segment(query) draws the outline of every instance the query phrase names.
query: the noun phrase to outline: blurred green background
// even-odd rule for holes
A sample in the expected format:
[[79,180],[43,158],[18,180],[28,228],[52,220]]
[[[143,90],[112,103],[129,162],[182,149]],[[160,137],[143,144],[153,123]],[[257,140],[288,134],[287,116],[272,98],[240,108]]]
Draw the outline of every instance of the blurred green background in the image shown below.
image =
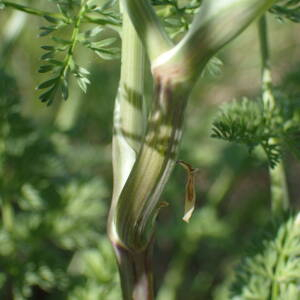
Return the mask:
[[[112,188],[111,148],[113,107],[119,79],[120,61],[103,61],[93,54],[79,48],[76,57],[90,72],[91,84],[86,95],[71,81],[70,98],[65,102],[58,98],[50,108],[38,101],[39,92],[34,89],[43,79],[37,71],[40,64],[41,49],[48,37],[38,39],[39,27],[44,24],[44,20],[7,9],[0,11],[0,198],[1,212],[0,235],[0,300],[39,299],[102,300],[116,300],[121,299],[115,260],[105,233],[106,220]],[[197,209],[189,224],[182,222],[184,200],[185,172],[181,167],[176,168],[162,196],[170,205],[162,210],[156,227],[155,262],[155,283],[158,300],[223,300],[228,299],[228,286],[232,278],[235,265],[246,250],[250,239],[268,221],[270,213],[268,168],[265,157],[258,151],[249,156],[246,148],[210,138],[212,123],[221,104],[245,96],[256,98],[260,92],[260,60],[257,29],[254,23],[239,37],[218,55],[223,62],[220,74],[213,76],[207,74],[202,77],[194,91],[187,110],[185,129],[179,157],[200,169],[197,175]],[[300,76],[299,27],[290,23],[280,23],[273,16],[269,16],[270,38],[274,83],[291,93],[300,94]],[[300,195],[299,184],[300,167],[295,158],[287,153],[286,160],[288,181],[294,208],[299,208]]]

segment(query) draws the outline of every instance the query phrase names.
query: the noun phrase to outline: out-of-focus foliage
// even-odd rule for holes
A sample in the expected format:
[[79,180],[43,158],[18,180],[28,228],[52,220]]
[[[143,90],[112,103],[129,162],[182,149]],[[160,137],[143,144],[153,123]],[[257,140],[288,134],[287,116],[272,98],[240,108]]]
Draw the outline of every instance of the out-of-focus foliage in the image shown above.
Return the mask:
[[[55,142],[51,142],[51,136],[55,136],[55,132],[46,132],[35,127],[34,123],[21,115],[21,107],[15,81],[1,70],[0,99],[0,136],[1,142],[0,155],[1,159],[0,170],[1,174],[0,185],[1,214],[0,235],[0,299],[31,299],[41,292],[46,295],[48,293],[58,294],[57,299],[98,299],[100,294],[102,299],[117,299],[119,291],[117,283],[117,275],[113,255],[107,241],[101,233],[105,227],[106,206],[104,200],[108,192],[103,180],[98,176],[91,179],[84,178],[79,172],[73,175],[69,172],[67,153],[59,153]],[[62,139],[67,138],[59,132],[55,139]],[[80,296],[86,294],[87,298]]]

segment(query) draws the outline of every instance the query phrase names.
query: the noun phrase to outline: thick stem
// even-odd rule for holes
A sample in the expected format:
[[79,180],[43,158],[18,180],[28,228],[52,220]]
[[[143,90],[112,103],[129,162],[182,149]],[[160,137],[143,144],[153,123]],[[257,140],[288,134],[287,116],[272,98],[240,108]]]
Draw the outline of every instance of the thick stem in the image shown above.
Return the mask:
[[[276,102],[273,93],[271,70],[270,55],[268,40],[267,29],[267,25],[266,16],[263,16],[259,22],[259,32],[261,52],[262,62],[262,94],[263,102],[265,110],[271,114],[276,107]],[[284,162],[282,160],[273,168],[269,167],[269,171],[271,190],[271,204],[272,212],[276,215],[280,214],[288,209],[289,203],[289,197],[288,188],[284,166]],[[276,143],[276,139],[270,142]],[[273,117],[269,116],[271,118]]]
[[159,200],[162,191],[169,177],[175,163],[176,159],[178,145],[181,138],[183,119],[186,104],[191,88],[192,87],[174,86],[169,82],[159,79],[156,82],[156,90],[152,113],[148,121],[148,126],[144,142],[133,168],[120,196],[114,221],[115,227],[121,241],[130,249],[144,249],[148,244],[152,236],[153,224],[156,215],[160,207]]
[[[139,32],[150,58],[155,88],[151,113],[149,117],[147,129],[142,142],[139,135],[134,131],[122,130],[122,119],[117,115],[123,115],[126,108],[121,106],[125,98],[116,103],[114,143],[114,172],[115,180],[113,200],[109,221],[109,235],[116,248],[120,266],[122,285],[126,299],[135,299],[143,300],[152,293],[146,292],[151,285],[146,266],[146,258],[152,239],[155,219],[160,208],[160,196],[175,164],[178,146],[181,138],[185,107],[190,93],[197,78],[196,73],[200,73],[207,61],[217,50],[234,37],[256,17],[261,14],[261,10],[266,9],[273,0],[263,0],[263,5],[259,0],[255,0],[255,5],[249,0],[226,0],[227,7],[225,13],[228,23],[231,19],[231,8],[240,17],[230,31],[222,30],[225,25],[222,18],[223,14],[219,14],[220,1],[214,0],[214,13],[208,21],[204,23],[204,37],[209,38],[209,52],[203,42],[199,51],[195,51],[199,45],[193,42],[187,45],[192,54],[198,53],[197,60],[187,64],[188,55],[185,51],[177,53],[172,50],[166,51],[168,47],[151,8],[147,11],[147,1],[126,0],[127,9],[137,32]],[[141,109],[135,111],[129,109],[130,118],[137,116]],[[135,61],[132,71],[128,70],[128,74],[135,71],[137,66]],[[132,139],[135,135],[138,143],[137,146]],[[216,38],[213,33],[218,33]],[[212,24],[214,30],[210,29]],[[211,2],[207,1],[207,6]],[[158,56],[153,63],[153,59]]]
[[114,117],[113,156],[114,189],[108,223],[108,233],[116,254],[120,275],[123,297],[124,300],[153,300],[153,288],[151,264],[151,254],[150,245],[145,251],[130,251],[120,243],[118,233],[115,229],[113,221],[116,215],[116,207],[118,203],[120,194],[132,169],[143,140],[145,129],[146,108],[144,96],[145,51],[143,46],[127,14],[123,13],[122,40],[122,56],[121,75],[118,93],[116,99]]
[[163,27],[152,6],[151,5],[149,0],[123,0],[122,2],[128,13],[134,26],[144,45],[147,50],[149,57],[151,62],[160,55],[166,51],[171,49],[173,45],[172,41],[169,38]]
[[152,254],[152,242],[146,249],[140,252],[133,252],[121,246],[114,245],[114,249],[117,257],[119,270],[121,281],[122,292],[124,300],[154,300],[153,287]]
[[113,166],[114,182],[112,202],[108,224],[110,237],[114,235],[114,231],[112,227],[112,219],[115,214],[115,208],[121,192],[131,171],[135,161],[143,139],[145,128],[146,108],[144,96],[145,50],[127,14],[123,13],[122,42],[122,54],[121,75],[118,92],[115,103],[114,118],[113,151]]
[[[177,55],[172,49],[158,57],[152,66],[155,88],[155,92],[152,112],[149,118],[147,132],[141,149],[119,198],[113,220],[111,221],[113,230],[121,243],[130,250],[146,249],[153,232],[153,222],[160,207],[159,198],[173,168],[176,157],[177,147],[181,138],[183,119],[186,104],[191,90],[196,81],[194,70],[196,66],[186,65],[185,56]],[[226,0],[226,5],[220,5],[216,0],[212,3],[207,0],[205,11],[209,11],[209,18],[204,17],[204,23],[199,28],[203,31],[204,37],[209,37],[210,53],[212,54],[235,36],[251,22],[258,15],[271,4],[272,0],[257,1],[241,0]],[[201,59],[197,60],[197,68],[203,68],[207,61],[206,45],[202,45],[199,51],[195,51],[196,43],[192,42],[188,46],[193,53],[198,53]],[[221,16],[226,17],[228,22],[231,16],[240,16],[230,30],[224,32],[219,26],[224,26]],[[134,13],[131,6],[127,7],[131,18]],[[133,19],[133,23],[138,31],[138,22]],[[185,70],[189,68],[192,76],[188,76]],[[216,38],[213,33],[218,33]],[[127,2],[136,3],[128,0]],[[148,51],[148,46],[145,42]]]

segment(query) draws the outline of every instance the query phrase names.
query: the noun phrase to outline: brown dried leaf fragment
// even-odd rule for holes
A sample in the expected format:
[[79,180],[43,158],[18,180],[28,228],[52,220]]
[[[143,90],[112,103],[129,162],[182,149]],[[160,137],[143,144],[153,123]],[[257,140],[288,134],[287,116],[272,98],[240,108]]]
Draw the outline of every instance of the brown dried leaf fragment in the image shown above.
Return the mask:
[[195,206],[196,199],[195,180],[195,175],[198,171],[198,169],[193,167],[189,164],[181,160],[177,162],[182,166],[182,167],[186,169],[187,173],[187,180],[185,188],[185,206],[183,220],[188,223],[193,213]]

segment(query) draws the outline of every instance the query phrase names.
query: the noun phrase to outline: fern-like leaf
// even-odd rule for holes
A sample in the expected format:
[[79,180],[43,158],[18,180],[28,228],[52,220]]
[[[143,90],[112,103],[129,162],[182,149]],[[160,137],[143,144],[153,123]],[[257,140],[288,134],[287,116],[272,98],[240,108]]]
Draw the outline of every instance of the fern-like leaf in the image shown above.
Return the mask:
[[299,289],[300,279],[300,215],[297,216],[291,215],[275,221],[268,226],[262,237],[256,239],[248,254],[241,262],[237,270],[236,278],[232,286],[232,291],[231,300],[251,300],[255,299],[264,300],[274,299],[279,300],[296,300],[300,299],[300,293]]
[[262,101],[258,100],[250,100],[246,98],[240,101],[234,101],[224,106],[213,124],[212,137],[222,139],[228,141],[246,145],[250,152],[257,146],[262,147],[268,159],[270,165],[273,169],[281,158],[282,150],[288,150],[294,153],[296,157],[300,157],[300,123],[299,119],[300,109],[297,99],[277,93],[276,98],[276,107],[271,110],[263,107]]
[[268,121],[265,116],[263,108],[260,102],[256,101],[252,101],[246,98],[240,101],[235,101],[225,106],[213,124],[213,129],[212,137],[222,139],[228,141],[246,145],[250,152],[257,146],[261,145],[267,155],[270,164],[273,168],[279,160],[280,156],[280,149],[279,145],[270,141],[277,136],[277,133],[273,131]]
[[[41,27],[40,37],[51,36],[51,44],[43,45],[42,49],[46,51],[41,57],[43,63],[38,70],[41,73],[45,74],[46,79],[38,85],[37,89],[43,91],[39,97],[41,101],[50,105],[59,93],[65,101],[69,97],[68,89],[69,75],[73,75],[77,81],[80,88],[85,92],[90,81],[87,77],[89,72],[77,64],[75,56],[78,44],[81,44],[92,50],[103,59],[114,59],[119,57],[119,48],[112,45],[116,38],[108,39],[104,37],[99,39],[98,33],[102,32],[107,27],[113,29],[117,29],[121,23],[121,19],[118,10],[116,0],[108,0],[99,4],[98,1],[90,0],[48,0],[57,6],[58,12],[49,12],[22,5],[9,1],[0,1],[1,7],[17,9],[29,14],[42,17],[46,20],[47,24]],[[82,32],[82,27],[88,23],[94,26]],[[71,36],[65,37],[63,32],[71,32]]]

